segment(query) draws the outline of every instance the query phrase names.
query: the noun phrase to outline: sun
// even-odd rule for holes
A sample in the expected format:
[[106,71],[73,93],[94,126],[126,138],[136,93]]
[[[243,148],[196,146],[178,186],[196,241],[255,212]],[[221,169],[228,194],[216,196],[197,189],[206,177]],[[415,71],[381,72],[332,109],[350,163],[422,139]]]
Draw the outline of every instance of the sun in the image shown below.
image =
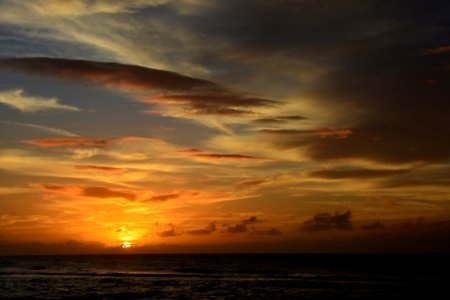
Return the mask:
[[130,242],[126,241],[122,243],[121,246],[123,248],[129,248],[133,246],[134,245]]

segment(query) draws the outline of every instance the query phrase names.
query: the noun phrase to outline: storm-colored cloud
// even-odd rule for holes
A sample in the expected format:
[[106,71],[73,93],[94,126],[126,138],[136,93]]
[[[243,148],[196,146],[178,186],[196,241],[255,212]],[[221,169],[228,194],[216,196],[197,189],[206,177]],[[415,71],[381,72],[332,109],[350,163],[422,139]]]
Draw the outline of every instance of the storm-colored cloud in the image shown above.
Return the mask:
[[170,193],[172,194],[167,194],[157,195],[152,197],[147,201],[154,201],[158,202],[158,201],[162,202],[170,200],[179,198],[180,196],[180,194],[176,193]]
[[258,98],[247,97],[236,94],[218,95],[212,94],[214,95],[184,95],[162,96],[141,99],[139,102],[148,103],[159,103],[167,105],[182,106],[190,113],[195,114],[215,114],[219,115],[248,114],[252,112],[246,109],[248,108],[257,107],[274,106],[279,104],[277,101]]
[[379,221],[375,221],[375,222],[371,224],[361,225],[361,229],[366,230],[379,230],[387,228]]
[[[125,91],[133,91],[162,94],[163,95],[144,98],[138,101],[145,103],[154,103],[165,106],[183,107],[186,114],[202,114],[231,115],[252,114],[249,108],[273,106],[280,103],[276,101],[246,96],[226,88],[213,82],[183,75],[173,72],[132,65],[81,60],[74,60],[39,57],[33,58],[14,58],[0,59],[0,66],[35,75],[53,77],[72,81],[81,84],[113,88]],[[166,95],[170,93],[175,95]]]
[[189,231],[187,231],[188,234],[193,235],[207,235],[212,233],[216,231],[216,222],[210,222],[209,225],[202,229],[193,230]]
[[309,173],[310,176],[328,179],[336,179],[357,178],[372,178],[394,176],[400,174],[404,174],[410,171],[407,169],[328,169],[326,170],[320,170]]
[[77,196],[106,199],[111,198],[120,198],[132,201],[136,199],[137,195],[132,191],[125,190],[119,189],[114,189],[106,187],[100,186],[86,186],[64,185],[50,184],[40,183],[32,184],[32,185],[46,192],[66,195],[73,196]]
[[262,221],[256,216],[251,216],[248,218],[243,220],[239,223],[234,225],[227,225],[227,227],[225,230],[226,233],[236,234],[248,232],[248,225],[252,225]]
[[351,212],[347,210],[347,212],[340,214],[336,212],[335,214],[325,213],[319,213],[310,219],[305,221],[300,229],[301,231],[308,232],[326,231],[335,230],[352,230],[353,226],[351,220]]
[[98,198],[121,198],[126,199],[131,201],[136,199],[136,195],[134,193],[117,190],[104,187],[84,187],[81,194],[82,196]]
[[57,98],[51,98],[36,96],[29,95],[25,94],[23,89],[14,89],[12,90],[0,91],[0,103],[12,108],[20,111],[26,113],[33,113],[41,111],[55,110],[66,111],[80,111],[80,109],[74,106],[63,104],[61,104]]
[[220,161],[222,160],[251,161],[267,161],[272,160],[271,158],[254,156],[237,154],[208,153],[198,149],[184,149],[173,152],[180,155],[184,155],[188,157],[196,158],[204,160]]
[[174,226],[172,225],[170,225],[171,229],[165,231],[159,232],[157,234],[158,236],[163,238],[168,237],[173,237],[178,235],[175,230]]

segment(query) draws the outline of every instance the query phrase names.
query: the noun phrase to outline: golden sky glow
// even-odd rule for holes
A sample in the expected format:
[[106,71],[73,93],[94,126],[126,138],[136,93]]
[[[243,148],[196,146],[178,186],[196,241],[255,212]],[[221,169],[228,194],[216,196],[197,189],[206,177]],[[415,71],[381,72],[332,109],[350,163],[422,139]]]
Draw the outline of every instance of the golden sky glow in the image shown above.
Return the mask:
[[370,0],[365,6],[356,1],[329,1],[327,10],[319,1],[244,1],[83,1],[6,1],[0,2],[0,185],[0,253],[22,253],[185,252],[295,252],[448,251],[450,223],[450,164],[449,71],[448,18],[437,5],[395,4],[386,8]]

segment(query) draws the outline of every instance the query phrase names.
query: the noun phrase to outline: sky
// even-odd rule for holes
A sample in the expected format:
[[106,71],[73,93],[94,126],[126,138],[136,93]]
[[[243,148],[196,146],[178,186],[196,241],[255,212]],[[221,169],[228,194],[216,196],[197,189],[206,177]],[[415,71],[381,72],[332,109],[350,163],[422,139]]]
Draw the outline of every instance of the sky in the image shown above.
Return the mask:
[[66,0],[44,0],[28,1],[0,0],[0,254],[155,253],[254,252],[450,252],[450,5],[448,1],[306,0],[229,0],[225,1],[179,0]]

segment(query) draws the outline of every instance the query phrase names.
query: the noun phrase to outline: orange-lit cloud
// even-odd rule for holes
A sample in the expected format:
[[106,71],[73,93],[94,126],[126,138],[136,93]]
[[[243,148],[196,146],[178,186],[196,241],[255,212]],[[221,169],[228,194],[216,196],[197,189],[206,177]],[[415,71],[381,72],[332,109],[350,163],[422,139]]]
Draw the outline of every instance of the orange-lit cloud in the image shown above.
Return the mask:
[[43,148],[64,147],[74,147],[87,148],[91,147],[96,148],[104,148],[109,145],[113,143],[125,142],[130,141],[147,141],[159,144],[164,144],[164,141],[149,138],[141,137],[137,137],[132,136],[128,137],[122,137],[105,139],[97,138],[83,138],[79,137],[69,138],[61,138],[41,139],[24,140],[23,143],[33,145]]
[[180,150],[173,152],[175,153],[188,156],[189,157],[207,160],[213,160],[211,161],[218,160],[216,161],[225,160],[232,160],[253,161],[267,161],[272,160],[271,158],[254,156],[245,155],[237,154],[226,154],[210,153],[206,153],[200,150],[196,149],[186,149],[184,150]]
[[77,170],[89,172],[111,173],[118,174],[125,172],[125,169],[121,168],[111,167],[104,166],[86,165],[78,165],[74,167]]
[[180,194],[176,193],[171,193],[173,194],[167,194],[159,195],[151,197],[148,201],[159,201],[163,202],[169,200],[176,199],[180,197]]
[[225,95],[215,94],[209,95],[184,95],[162,96],[140,99],[139,102],[146,103],[161,103],[176,106],[183,106],[188,114],[231,115],[251,114],[253,112],[242,108],[273,106],[279,103],[272,100],[257,98],[247,97],[235,94],[227,94]]
[[86,197],[107,199],[108,198],[120,198],[132,201],[136,199],[137,197],[136,193],[133,191],[114,189],[109,188],[100,186],[86,186],[64,185],[46,184],[40,183],[32,184],[32,186],[39,188],[46,192],[66,195],[69,196]]
[[349,129],[328,129],[323,129],[304,130],[288,129],[264,129],[260,131],[263,133],[278,135],[299,135],[299,136],[303,135],[308,136],[308,135],[317,136],[321,138],[325,138],[344,139],[353,133],[353,131]]
[[136,195],[134,193],[111,189],[104,187],[85,187],[82,191],[82,196],[92,197],[97,198],[121,198],[126,199],[131,201],[136,199]]
[[37,75],[41,75],[74,80],[82,84],[90,84],[114,88],[122,90],[150,91],[154,90],[171,91],[187,91],[191,92],[200,91],[209,91],[222,92],[225,90],[216,84],[205,80],[185,76],[172,72],[131,65],[80,60],[61,59],[40,57],[34,58],[13,58],[0,60],[0,65],[19,71]]
[[[139,102],[146,103],[156,103],[167,109],[167,105],[178,108],[182,107],[186,115],[204,114],[209,115],[240,115],[253,113],[248,108],[273,106],[279,104],[277,101],[246,96],[209,81],[186,76],[177,73],[131,65],[80,60],[75,60],[48,58],[11,58],[7,59],[0,59],[0,65],[15,70],[37,75],[43,75],[72,80],[84,84],[113,88],[126,91],[155,92],[163,93],[164,95],[141,99]],[[178,93],[175,95],[165,95],[168,93]],[[179,96],[180,92],[187,93]]]
[[434,54],[439,54],[450,53],[450,45],[445,45],[447,46],[443,46],[432,48],[427,50],[427,53]]
[[37,146],[42,148],[65,147],[86,147],[103,148],[112,142],[109,140],[94,138],[53,138],[51,139],[41,139],[27,140],[23,141],[23,143],[32,145]]
[[328,179],[334,179],[357,178],[367,178],[386,177],[405,173],[410,171],[407,169],[330,169],[326,170],[322,170],[314,171],[309,174],[314,177],[318,177]]

